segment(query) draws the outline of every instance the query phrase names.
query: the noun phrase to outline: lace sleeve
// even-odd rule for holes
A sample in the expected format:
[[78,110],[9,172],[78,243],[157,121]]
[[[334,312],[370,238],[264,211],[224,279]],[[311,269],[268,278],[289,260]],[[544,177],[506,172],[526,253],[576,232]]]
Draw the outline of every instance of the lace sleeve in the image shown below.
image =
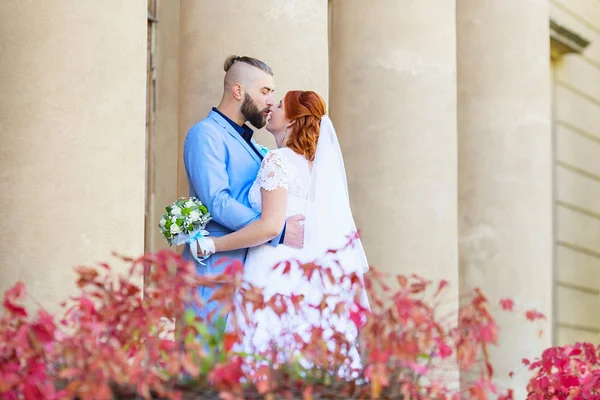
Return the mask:
[[257,177],[257,181],[260,187],[266,190],[271,191],[281,187],[288,191],[289,187],[289,164],[286,158],[274,151],[267,154],[263,161]]

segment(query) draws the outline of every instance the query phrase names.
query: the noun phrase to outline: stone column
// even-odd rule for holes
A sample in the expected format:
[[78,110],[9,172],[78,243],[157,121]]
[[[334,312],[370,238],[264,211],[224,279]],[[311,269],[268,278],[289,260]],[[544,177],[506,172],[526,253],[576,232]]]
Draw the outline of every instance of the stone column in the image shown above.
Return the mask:
[[456,292],[458,283],[457,238],[457,181],[455,31],[455,2],[428,0],[414,1],[380,0],[368,4],[359,0],[333,0],[331,33],[331,102],[332,118],[339,136],[345,158],[353,211],[371,264],[386,272],[410,274],[415,273],[429,278],[450,280]]
[[[183,145],[187,132],[191,126],[206,116],[212,106],[217,106],[222,96],[224,71],[223,64],[227,56],[232,54],[252,56],[261,59],[273,68],[276,88],[276,99],[283,97],[286,91],[294,89],[315,90],[327,100],[328,96],[328,61],[327,2],[322,0],[293,0],[282,2],[259,0],[249,2],[237,0],[225,0],[218,2],[207,0],[181,0],[180,42],[179,113],[179,140],[178,195],[188,196],[187,181],[182,157]],[[263,145],[274,146],[271,135],[263,130],[256,137]]]
[[146,2],[113,0],[94,2],[53,1],[51,7],[43,0],[7,2],[0,7],[0,50],[0,130],[2,142],[0,156],[0,293],[19,280],[23,281],[34,299],[51,308],[67,298],[74,285],[73,266],[113,260],[111,251],[133,256],[140,256],[144,249],[145,123]]
[[[538,336],[539,325],[525,323],[523,314],[511,315],[496,313],[500,326],[500,346],[492,351],[493,364],[501,386],[518,388],[516,398],[524,398],[528,373],[521,363],[522,358],[539,356],[544,348],[551,344],[552,264],[552,146],[550,118],[549,19],[547,2],[539,0],[509,0],[505,1],[461,0],[457,3],[459,160],[459,218],[461,290],[481,286],[496,311],[500,298],[512,297],[520,311],[534,307],[545,313],[549,320],[541,326],[545,331],[542,337]],[[516,375],[511,381],[507,376],[512,370]]]

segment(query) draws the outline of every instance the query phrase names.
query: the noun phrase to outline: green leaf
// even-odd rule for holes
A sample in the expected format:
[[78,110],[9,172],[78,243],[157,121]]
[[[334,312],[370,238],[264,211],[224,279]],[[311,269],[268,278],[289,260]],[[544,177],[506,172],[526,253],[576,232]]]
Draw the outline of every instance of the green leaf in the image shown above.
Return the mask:
[[215,334],[220,342],[224,341],[223,340],[226,327],[226,320],[223,316],[218,316],[214,321],[214,325],[216,333]]
[[209,352],[202,360],[200,366],[201,375],[207,375],[210,373],[213,368],[214,363],[214,359],[213,355]]
[[196,316],[193,310],[191,309],[187,309],[184,313],[184,322],[188,325],[193,325],[195,322],[195,316]]

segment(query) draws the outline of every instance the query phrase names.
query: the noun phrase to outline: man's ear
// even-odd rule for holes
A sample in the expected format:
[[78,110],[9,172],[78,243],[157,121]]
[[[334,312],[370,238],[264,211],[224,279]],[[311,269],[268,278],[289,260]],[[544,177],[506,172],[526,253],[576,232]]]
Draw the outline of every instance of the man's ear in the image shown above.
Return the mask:
[[242,85],[238,83],[234,84],[233,84],[231,88],[232,94],[233,97],[238,100],[242,100],[244,95],[244,89]]

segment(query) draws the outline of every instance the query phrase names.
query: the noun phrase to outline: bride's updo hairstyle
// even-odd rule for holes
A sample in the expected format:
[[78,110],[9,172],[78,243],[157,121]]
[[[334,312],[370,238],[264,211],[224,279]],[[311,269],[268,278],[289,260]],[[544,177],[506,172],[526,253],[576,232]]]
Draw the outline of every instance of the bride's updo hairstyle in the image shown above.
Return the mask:
[[322,97],[313,91],[290,91],[286,93],[284,100],[285,114],[287,118],[294,122],[291,126],[291,132],[288,133],[288,139],[286,146],[297,153],[303,155],[310,161],[314,161],[320,129],[320,124],[322,116],[326,114],[326,104]]

